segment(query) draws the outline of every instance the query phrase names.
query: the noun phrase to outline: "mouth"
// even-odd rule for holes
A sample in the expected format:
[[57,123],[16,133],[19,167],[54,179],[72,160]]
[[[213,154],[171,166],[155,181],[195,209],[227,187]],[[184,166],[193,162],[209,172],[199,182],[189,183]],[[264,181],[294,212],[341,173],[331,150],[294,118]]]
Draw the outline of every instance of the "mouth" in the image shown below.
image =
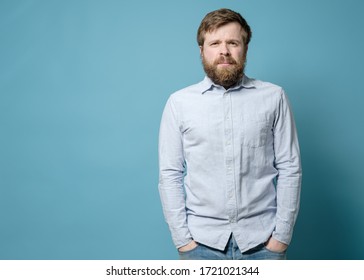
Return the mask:
[[217,64],[217,67],[220,69],[231,69],[229,68],[233,67],[233,63],[225,62],[221,62]]

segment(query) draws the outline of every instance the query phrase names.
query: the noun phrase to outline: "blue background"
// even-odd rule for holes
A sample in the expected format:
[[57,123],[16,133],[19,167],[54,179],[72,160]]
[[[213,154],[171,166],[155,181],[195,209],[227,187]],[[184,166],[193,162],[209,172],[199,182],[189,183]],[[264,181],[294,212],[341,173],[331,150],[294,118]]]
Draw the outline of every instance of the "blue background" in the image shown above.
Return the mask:
[[284,0],[231,1],[195,0],[173,1],[50,1],[0,0],[0,259],[176,259],[177,255],[162,214],[158,191],[158,162],[157,149],[159,122],[165,102],[172,92],[201,80],[204,75],[195,38],[198,26],[206,13],[217,8],[227,7],[242,13],[252,27],[253,35],[248,54],[247,75],[281,85],[285,88],[293,107],[299,133],[304,170],[301,209],[288,255],[289,259],[364,259],[364,169],[363,89],[364,37],[363,1],[345,0],[298,1]]

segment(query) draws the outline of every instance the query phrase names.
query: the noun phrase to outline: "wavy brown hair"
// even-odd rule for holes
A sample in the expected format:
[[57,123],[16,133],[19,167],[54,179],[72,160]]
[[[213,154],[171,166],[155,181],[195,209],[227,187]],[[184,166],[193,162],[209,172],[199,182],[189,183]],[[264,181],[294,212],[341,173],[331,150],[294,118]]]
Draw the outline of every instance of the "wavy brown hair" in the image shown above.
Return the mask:
[[197,41],[199,46],[203,46],[206,33],[214,31],[218,28],[229,23],[235,22],[239,23],[244,31],[246,32],[247,36],[242,38],[247,46],[250,41],[252,34],[250,27],[245,19],[238,13],[229,9],[220,9],[211,12],[206,15],[203,19],[198,29],[197,36]]

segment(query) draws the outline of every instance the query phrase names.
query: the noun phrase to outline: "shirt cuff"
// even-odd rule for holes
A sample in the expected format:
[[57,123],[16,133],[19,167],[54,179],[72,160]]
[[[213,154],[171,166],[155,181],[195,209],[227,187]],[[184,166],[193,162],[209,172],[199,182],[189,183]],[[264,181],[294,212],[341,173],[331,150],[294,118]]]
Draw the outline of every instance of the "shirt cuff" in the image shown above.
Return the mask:
[[179,248],[186,245],[192,241],[193,239],[188,229],[171,229],[171,232],[174,245],[175,243],[176,248]]
[[292,227],[287,224],[283,223],[277,223],[276,227],[272,234],[272,237],[280,242],[285,244],[288,245],[290,244],[292,237],[293,230]]

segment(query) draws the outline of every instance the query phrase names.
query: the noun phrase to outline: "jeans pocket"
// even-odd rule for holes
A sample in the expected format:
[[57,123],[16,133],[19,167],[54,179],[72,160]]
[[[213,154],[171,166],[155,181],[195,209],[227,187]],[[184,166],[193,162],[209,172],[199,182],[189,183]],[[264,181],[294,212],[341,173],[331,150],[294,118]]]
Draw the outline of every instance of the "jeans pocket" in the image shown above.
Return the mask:
[[286,251],[288,250],[285,250],[281,252],[277,251],[273,251],[269,249],[265,246],[264,245],[263,249],[270,253],[275,254],[284,254],[282,255],[286,254]]
[[199,246],[199,244],[196,244],[198,245],[194,248],[186,251],[182,251],[178,250],[178,253],[181,254],[186,254],[191,253],[197,250]]

